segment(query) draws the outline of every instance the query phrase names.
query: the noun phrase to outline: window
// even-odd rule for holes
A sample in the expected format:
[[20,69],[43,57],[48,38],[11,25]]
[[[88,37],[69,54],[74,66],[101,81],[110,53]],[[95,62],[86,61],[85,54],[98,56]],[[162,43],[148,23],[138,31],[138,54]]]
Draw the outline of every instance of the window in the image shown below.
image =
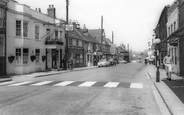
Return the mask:
[[173,32],[173,25],[171,23],[171,35]]
[[29,53],[28,48],[23,48],[23,64],[28,64],[28,55]]
[[175,47],[175,64],[177,64],[177,49]]
[[16,48],[16,52],[15,50],[16,54],[15,53],[16,56],[16,64],[21,64],[21,48]]
[[47,31],[47,40],[50,40],[50,29],[45,30]]
[[62,31],[60,31],[60,39],[62,39]]
[[2,28],[3,27],[3,23],[4,11],[3,9],[0,9],[0,27]]
[[21,36],[21,21],[18,21],[17,19],[16,24],[16,36]]
[[28,37],[28,22],[25,22],[24,20],[23,25],[23,37]]
[[76,40],[76,46],[79,46],[79,40]]
[[176,29],[176,22],[174,22],[174,32]]
[[36,57],[36,63],[39,63],[40,61],[40,49],[36,49],[35,51],[36,55],[35,53]]
[[39,26],[35,26],[35,39],[39,39]]
[[58,31],[55,31],[55,39],[58,39]]
[[168,37],[170,34],[170,26],[168,29]]
[[72,40],[73,39],[69,38],[69,45],[72,46]]

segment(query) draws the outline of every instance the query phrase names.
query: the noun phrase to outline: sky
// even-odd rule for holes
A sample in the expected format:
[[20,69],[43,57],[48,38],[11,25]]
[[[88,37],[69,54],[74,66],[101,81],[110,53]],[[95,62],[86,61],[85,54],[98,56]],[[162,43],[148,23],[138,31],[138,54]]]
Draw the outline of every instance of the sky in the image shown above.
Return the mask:
[[[112,30],[114,33],[114,42],[118,47],[122,43],[126,45],[129,44],[129,48],[133,51],[143,51],[148,49],[148,40],[152,38],[153,32],[158,22],[161,13],[164,7],[173,3],[175,0],[69,0],[69,20],[75,20],[79,23],[81,28],[85,26],[89,29],[97,29],[101,28],[101,16],[103,16],[103,27],[105,30],[106,38],[112,39]],[[53,4],[56,9],[56,17],[66,20],[66,0],[15,0],[20,3],[28,5],[31,9],[40,8],[42,12],[46,14],[48,6]]]

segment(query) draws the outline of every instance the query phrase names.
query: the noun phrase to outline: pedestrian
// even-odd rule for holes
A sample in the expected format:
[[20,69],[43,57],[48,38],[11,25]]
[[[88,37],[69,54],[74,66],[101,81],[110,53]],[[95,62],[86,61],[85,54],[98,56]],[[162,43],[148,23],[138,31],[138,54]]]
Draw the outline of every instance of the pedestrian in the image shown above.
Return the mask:
[[147,65],[147,59],[145,57],[145,65]]
[[69,62],[70,69],[73,70],[73,61],[72,57],[70,57]]
[[62,62],[64,71],[65,69],[66,71],[66,61],[63,57]]
[[172,57],[170,56],[170,52],[168,51],[166,56],[164,57],[163,61],[164,67],[165,65],[166,74],[168,78],[166,78],[170,81],[171,81],[172,67]]

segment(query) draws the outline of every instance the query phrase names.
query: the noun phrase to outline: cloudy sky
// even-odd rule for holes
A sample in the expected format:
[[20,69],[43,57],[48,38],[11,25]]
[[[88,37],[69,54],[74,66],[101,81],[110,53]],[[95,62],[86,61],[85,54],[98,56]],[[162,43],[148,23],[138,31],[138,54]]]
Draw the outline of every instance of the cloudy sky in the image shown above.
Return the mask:
[[[148,39],[152,38],[153,30],[156,26],[159,17],[164,7],[173,3],[175,1],[173,0],[69,0],[69,19],[72,20],[77,20],[80,24],[83,29],[84,23],[88,29],[97,29],[101,28],[101,18],[102,14],[105,22],[103,23],[106,35],[106,37],[112,39],[112,31],[114,31],[114,40],[116,45],[120,45],[120,43],[129,44],[130,48],[134,51],[142,51],[146,49],[147,49],[147,45]],[[65,20],[66,18],[66,0],[15,0],[22,4],[25,4],[31,7],[31,9],[40,8],[43,13],[47,13],[47,9],[50,4],[54,5],[56,9],[56,14],[57,18],[61,18]]]

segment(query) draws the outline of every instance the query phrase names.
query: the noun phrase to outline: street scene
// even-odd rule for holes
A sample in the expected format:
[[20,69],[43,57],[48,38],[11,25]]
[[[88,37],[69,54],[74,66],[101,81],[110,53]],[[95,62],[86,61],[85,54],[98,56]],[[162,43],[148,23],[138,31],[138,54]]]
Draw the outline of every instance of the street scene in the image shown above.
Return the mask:
[[52,1],[46,0],[36,0],[0,0],[0,115],[184,115],[184,39],[184,0],[127,0],[129,1],[121,0],[56,0]]

